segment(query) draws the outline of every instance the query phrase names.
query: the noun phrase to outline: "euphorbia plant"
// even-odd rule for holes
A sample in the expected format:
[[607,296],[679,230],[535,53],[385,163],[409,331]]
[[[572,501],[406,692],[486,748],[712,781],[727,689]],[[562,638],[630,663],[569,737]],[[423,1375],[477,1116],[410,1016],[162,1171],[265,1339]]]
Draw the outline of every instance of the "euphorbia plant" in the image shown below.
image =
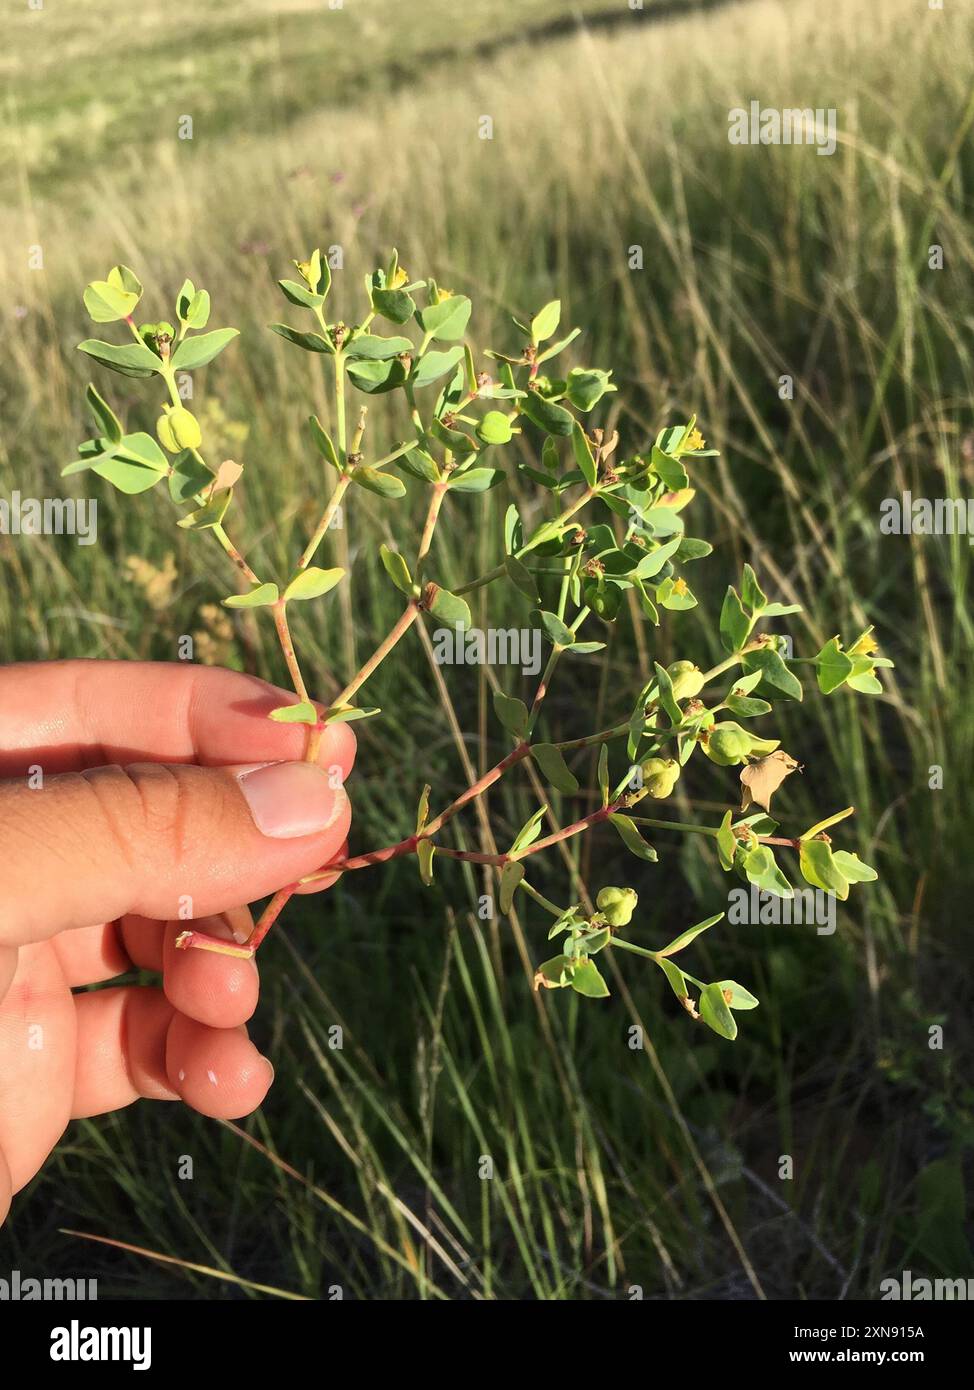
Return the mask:
[[[513,746],[495,765],[442,810],[432,810],[430,787],[421,788],[415,827],[398,841],[326,864],[303,882],[415,854],[423,883],[432,882],[434,857],[495,866],[502,913],[523,893],[551,915],[560,953],[538,966],[534,985],[599,997],[609,993],[594,957],[608,948],[636,953],[657,964],[688,1012],[728,1039],[737,1035],[733,1011],[755,1007],[756,999],[734,980],[700,981],[676,965],[673,958],[724,915],[707,917],[655,951],[626,938],[638,901],[632,887],[600,886],[593,911],[550,901],[526,876],[532,859],[557,843],[607,823],[637,859],[656,862],[646,831],[711,836],[723,868],[781,898],[794,892],[776,856],[780,847],[793,850],[806,883],[845,898],[851,884],[877,876],[854,853],[833,850],[827,830],[853,812],[847,807],[794,837],[782,837],[769,813],[772,794],[799,764],[772,739],[751,731],[779,699],[801,700],[803,689],[785,641],[759,625],[798,609],[769,601],[748,565],[738,589],[728,588],[718,623],[726,657],[707,671],[684,659],[655,669],[623,722],[564,742],[544,737],[544,702],[562,657],[588,659],[603,648],[590,629],[614,622],[625,601],[648,625],[697,605],[683,571],[712,550],[707,542],[686,535],[683,513],[694,496],[690,472],[710,455],[694,419],[666,427],[631,454],[620,451],[618,435],[589,424],[600,402],[616,389],[606,369],[558,366],[580,330],[559,337],[560,303],[554,300],[516,328],[512,351],[477,353],[467,336],[472,302],[427,280],[411,280],[396,257],[366,278],[363,316],[353,324],[329,319],[330,269],[317,249],[280,286],[287,299],[310,316],[301,327],[271,325],[295,347],[319,356],[331,394],[330,429],[312,415],[309,440],[335,475],[316,528],[289,573],[273,576],[253,567],[226,529],[240,465],[207,457],[199,423],[181,398],[176,376],[205,366],[237,336],[235,328],[209,329],[210,297],[187,280],[176,295],[175,322],[136,322],[143,285],[121,265],[85,289],[85,304],[95,322],[127,325],[131,342],[84,341],[80,349],[106,368],[148,381],[161,411],[153,434],[128,432],[93,385],[87,395],[98,431],[64,472],[93,471],[127,494],[139,494],[165,481],[181,527],[213,536],[236,567],[241,590],[222,600],[229,607],[268,610],[297,696],[269,717],[307,725],[306,758],[315,761],[326,726],[381,713],[359,702],[359,692],[417,622],[468,629],[472,618],[464,595],[497,583],[517,590],[550,649],[530,704],[507,692],[495,695],[495,713]],[[394,504],[407,493],[403,473],[427,494],[425,521],[415,546],[379,547],[378,557],[402,599],[402,613],[369,658],[325,708],[314,702],[295,651],[287,616],[290,604],[320,600],[347,578],[342,569],[315,564],[339,507],[361,487]],[[600,807],[543,836],[541,805],[502,854],[461,851],[442,843],[443,826],[519,764],[531,758],[543,780],[570,799],[580,788],[570,763],[579,751],[599,747]],[[503,555],[489,571],[447,588],[430,570],[434,528],[468,495],[504,485],[507,464],[548,498],[543,519],[530,526],[514,504],[506,510]],[[718,766],[739,768],[743,804],[711,826],[640,814],[646,803],[671,799],[685,765],[696,752]],[[846,649],[836,637],[806,660],[826,694],[845,684],[867,694],[881,689],[874,671],[883,665],[868,631]],[[367,452],[367,406],[349,409],[356,394],[369,400],[395,394],[404,399],[409,436],[378,458]],[[271,898],[245,945],[186,930],[177,946],[251,957],[298,886],[291,883]]]

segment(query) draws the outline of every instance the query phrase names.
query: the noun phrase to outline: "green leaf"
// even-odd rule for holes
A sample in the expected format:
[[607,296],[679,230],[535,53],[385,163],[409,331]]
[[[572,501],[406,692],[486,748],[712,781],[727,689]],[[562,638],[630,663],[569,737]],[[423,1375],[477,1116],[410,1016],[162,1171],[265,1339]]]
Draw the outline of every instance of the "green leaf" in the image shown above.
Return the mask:
[[187,502],[192,500],[214,481],[214,473],[189,450],[184,450],[174,458],[169,478],[169,491],[171,499],[178,504]]
[[724,917],[724,913],[720,912],[688,928],[655,954],[662,958],[671,956],[682,950],[698,936],[714,925]]
[[222,600],[223,605],[232,608],[252,608],[272,605],[278,601],[279,595],[278,585],[271,583],[263,583],[246,593],[232,595]]
[[833,861],[835,866],[841,874],[849,883],[868,882],[876,881],[878,877],[877,871],[865,863],[854,853],[848,851],[841,850],[833,852]]
[[339,583],[345,574],[345,570],[341,568],[324,569],[314,566],[308,566],[291,580],[284,592],[285,601],[314,599],[327,593]]
[[313,309],[319,307],[324,301],[324,296],[312,291],[309,287],[290,280],[279,280],[279,285],[286,298],[291,302],[299,306]]
[[728,695],[724,703],[728,710],[742,718],[752,718],[768,713],[772,707],[770,703],[764,700],[739,696],[732,693]]
[[597,472],[595,460],[587,438],[579,422],[574,422],[572,430],[572,443],[575,460],[584,479],[589,487],[595,487]]
[[463,346],[456,346],[444,351],[428,351],[415,364],[410,381],[415,388],[425,387],[454,369],[463,356]]
[[670,558],[674,555],[681,545],[681,538],[677,536],[662,544],[642,557],[636,566],[634,573],[640,579],[651,579],[659,572]]
[[825,694],[831,693],[845,683],[854,670],[854,662],[841,648],[839,637],[833,637],[821,650],[815,658],[817,679],[820,690]]
[[603,743],[600,749],[597,774],[598,782],[600,788],[603,808],[608,806],[610,798],[610,788],[608,772],[608,749],[607,744]]
[[417,316],[424,332],[441,341],[455,341],[463,337],[470,317],[472,305],[470,299],[462,295],[455,295],[420,310]]
[[723,646],[730,653],[738,652],[745,645],[752,626],[752,619],[746,614],[740,598],[733,586],[728,586],[722,607],[719,626]]
[[576,408],[586,413],[590,411],[607,392],[616,390],[609,381],[609,373],[599,369],[584,369],[574,368],[568,374],[566,392],[568,398]]
[[571,413],[556,403],[547,400],[536,391],[530,389],[520,403],[520,412],[549,435],[569,437],[573,432],[576,422]]
[[657,851],[643,839],[637,827],[631,818],[621,813],[613,813],[609,818],[621,837],[627,849],[639,858],[648,862],[656,862],[658,858]]
[[123,375],[138,378],[150,377],[155,372],[160,372],[163,368],[162,360],[145,345],[136,343],[117,345],[89,339],[79,344],[79,350],[105,366]]
[[235,327],[215,330],[185,339],[178,345],[171,359],[171,367],[176,370],[193,370],[209,363],[240,333]]
[[400,552],[392,550],[383,543],[380,547],[380,557],[383,565],[393,582],[400,591],[407,596],[412,596],[413,583],[407,562]]
[[705,557],[712,553],[714,547],[709,543],[697,538],[682,536],[676,555],[677,562],[682,563]]
[[434,483],[440,480],[440,471],[435,461],[427,451],[417,448],[411,450],[396,461],[397,466],[401,468],[410,475],[421,481]]
[[503,470],[476,467],[469,468],[462,472],[451,474],[449,481],[449,488],[451,492],[481,493],[487,491],[503,482],[506,476]]
[[186,279],[177,295],[176,310],[179,321],[187,327],[196,330],[206,327],[210,312],[210,295],[204,290],[196,290],[192,282]]
[[743,853],[742,866],[749,881],[756,885],[760,890],[785,899],[793,899],[794,890],[778,866],[771,849],[764,845],[759,845]]
[[532,744],[531,754],[546,780],[559,791],[568,794],[572,794],[578,791],[579,784],[577,779],[568,767],[561,752],[554,744]]
[[102,323],[115,322],[130,316],[139,302],[140,294],[132,289],[126,289],[118,279],[113,283],[112,277],[117,273],[113,270],[106,281],[96,281],[89,284],[84,291],[83,300],[88,314],[95,322]]
[[488,445],[497,445],[506,443],[511,439],[513,433],[511,423],[507,416],[503,412],[494,410],[486,413],[478,425],[476,432],[481,441]]
[[421,839],[417,846],[417,859],[421,880],[425,886],[431,886],[433,879],[432,865],[435,854],[435,846],[430,839]]
[[504,563],[507,575],[522,594],[534,603],[541,601],[537,585],[530,571],[514,555],[506,555]]
[[120,444],[122,437],[122,425],[111,409],[97,391],[92,383],[87,386],[86,395],[89,406],[104,436],[113,444]]
[[395,289],[373,288],[372,293],[372,305],[379,315],[397,324],[403,324],[414,314],[416,307],[414,300],[405,290]]
[[117,265],[108,273],[107,282],[116,289],[127,293],[134,294],[141,299],[143,292],[143,286],[141,282],[131,269],[123,265]]
[[503,867],[500,877],[500,888],[499,903],[501,912],[506,915],[511,911],[516,890],[518,886],[525,876],[526,871],[524,865],[517,861],[509,861]]
[[431,786],[427,783],[423,788],[418,805],[417,811],[415,832],[417,835],[423,830],[427,823],[429,810],[431,790]]
[[659,702],[670,721],[671,727],[675,727],[682,722],[682,713],[675,698],[672,680],[667,670],[658,663],[654,661],[654,668],[656,679],[659,689]]
[[160,481],[163,475],[157,471],[119,457],[103,457],[102,461],[92,464],[92,471],[110,483],[118,490],[127,495],[138,495],[150,489]]
[[331,709],[327,714],[324,721],[326,725],[345,722],[353,722],[361,719],[374,717],[382,712],[378,707],[365,707],[345,706]]
[[732,812],[726,811],[716,837],[718,855],[722,869],[726,872],[731,870],[734,866],[736,851],[739,843],[731,828]]
[[275,722],[284,723],[299,723],[311,725],[316,725],[319,721],[319,713],[310,702],[305,701],[275,708],[268,717]]
[[410,353],[415,350],[413,343],[405,337],[391,337],[387,338],[370,334],[363,334],[350,341],[344,349],[344,356],[348,361],[375,360],[388,360],[404,353]]
[[467,628],[473,624],[469,607],[464,599],[443,588],[438,588],[428,611],[451,627],[461,626]]
[[799,848],[799,862],[803,877],[813,886],[835,894],[841,901],[848,898],[849,883],[836,863],[830,846],[826,841],[818,840],[807,841],[802,839]]
[[699,1010],[702,1020],[717,1034],[729,1040],[735,1040],[738,1031],[736,1022],[725,999],[720,985],[712,982],[702,991],[699,1002]]
[[198,509],[180,518],[177,523],[180,528],[192,530],[203,530],[212,528],[221,524],[229,506],[232,496],[232,488],[225,488],[216,492]]
[[580,962],[572,973],[571,980],[571,988],[577,993],[590,998],[603,998],[609,996],[609,990],[604,979],[593,961],[588,958]]
[[542,980],[546,988],[562,988],[570,985],[572,973],[575,967],[574,959],[565,955],[559,955],[539,965],[535,973],[535,989]]
[[788,668],[779,653],[773,649],[765,648],[748,653],[743,659],[743,668],[747,673],[759,669],[762,673],[762,680],[757,689],[759,694],[769,686],[772,691],[789,698],[801,701],[803,697],[801,682]]
[[743,987],[734,981],[730,980],[716,982],[716,986],[724,996],[729,992],[732,996],[729,1001],[725,1000],[731,1010],[737,1010],[744,1011],[753,1009],[759,1006],[759,1002],[756,997]]
[[528,711],[526,704],[518,698],[509,696],[498,690],[493,693],[493,702],[495,712],[503,727],[520,741],[525,737],[527,731]]
[[743,571],[741,594],[742,601],[746,609],[755,614],[767,608],[768,604],[767,598],[761,589],[754,571],[750,564],[744,564]]
[[552,644],[565,648],[571,647],[574,641],[574,635],[564,622],[553,612],[542,610],[537,614],[545,635]]
[[309,352],[326,353],[333,353],[332,344],[322,335],[312,332],[303,332],[292,328],[288,325],[280,323],[273,323],[268,326],[270,330],[287,341]]
[[811,840],[824,831],[846,819],[854,813],[854,807],[850,806],[816,823],[802,834],[800,838]]
[[531,320],[530,329],[532,343],[537,345],[551,337],[557,329],[560,321],[561,313],[561,302],[557,299],[547,303]]
[[397,499],[403,497],[407,491],[405,485],[398,476],[363,465],[357,465],[350,474],[352,482],[361,487],[387,499]]
[[138,495],[156,485],[168,472],[169,465],[157,442],[147,434],[139,432],[124,437],[109,456],[104,454],[92,463],[92,470],[126,495]]
[[515,838],[510,853],[515,854],[527,848],[539,838],[541,830],[541,822],[547,810],[547,805],[541,805],[522,827]]
[[653,467],[656,473],[670,491],[678,491],[689,487],[689,477],[682,463],[677,459],[654,445],[651,452],[651,459]]
[[686,978],[681,970],[671,961],[664,958],[658,958],[658,963],[677,998],[681,1000],[688,998],[688,990]]
[[309,426],[313,442],[324,459],[339,472],[342,471],[338,453],[330,436],[321,424],[316,415],[312,415],[309,419]]

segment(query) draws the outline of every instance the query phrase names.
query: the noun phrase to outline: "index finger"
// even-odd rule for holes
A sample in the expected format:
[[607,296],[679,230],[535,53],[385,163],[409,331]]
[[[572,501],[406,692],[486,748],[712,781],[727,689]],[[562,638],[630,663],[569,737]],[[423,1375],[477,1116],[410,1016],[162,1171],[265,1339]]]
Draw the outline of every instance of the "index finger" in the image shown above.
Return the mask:
[[[193,664],[80,660],[15,664],[0,668],[0,778],[23,775],[33,763],[51,775],[117,763],[148,762],[185,763],[218,766],[302,758],[307,726],[277,723],[267,717],[273,708],[297,702],[295,694],[239,672]],[[320,744],[319,761],[324,767],[338,767],[345,778],[354,763],[355,737],[347,723],[328,726]]]

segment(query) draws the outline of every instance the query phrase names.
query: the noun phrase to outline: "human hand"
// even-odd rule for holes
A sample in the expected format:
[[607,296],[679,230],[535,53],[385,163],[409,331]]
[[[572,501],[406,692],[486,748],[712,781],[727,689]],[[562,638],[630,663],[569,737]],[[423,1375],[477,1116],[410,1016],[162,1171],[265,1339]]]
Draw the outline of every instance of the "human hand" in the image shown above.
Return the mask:
[[[306,730],[267,720],[268,711],[293,697],[253,677],[213,668],[151,663],[67,661],[0,668],[0,1223],[12,1197],[39,1169],[71,1120],[123,1107],[140,1097],[182,1101],[210,1117],[242,1117],[262,1103],[274,1070],[247,1037],[246,1022],[257,1004],[258,976],[254,960],[174,948],[189,916],[207,933],[240,939],[251,929],[247,904],[299,879],[342,854],[351,812],[342,784],[354,761],[355,739],[346,723],[326,729],[316,766],[300,763]],[[162,973],[162,989],[123,985],[74,995],[71,989],[110,979],[137,966]]]

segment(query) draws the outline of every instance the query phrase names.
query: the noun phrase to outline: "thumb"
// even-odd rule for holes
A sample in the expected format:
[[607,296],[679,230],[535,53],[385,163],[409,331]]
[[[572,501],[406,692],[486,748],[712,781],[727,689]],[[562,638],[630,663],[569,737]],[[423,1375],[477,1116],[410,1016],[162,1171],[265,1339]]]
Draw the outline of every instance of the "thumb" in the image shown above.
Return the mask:
[[37,790],[21,782],[0,782],[0,842],[5,848],[0,926],[0,945],[19,945],[45,939],[61,930],[93,925],[133,913],[160,920],[209,916],[260,898],[320,867],[336,855],[347,836],[351,806],[336,774],[309,763],[280,762],[222,768],[144,763],[52,776]]

